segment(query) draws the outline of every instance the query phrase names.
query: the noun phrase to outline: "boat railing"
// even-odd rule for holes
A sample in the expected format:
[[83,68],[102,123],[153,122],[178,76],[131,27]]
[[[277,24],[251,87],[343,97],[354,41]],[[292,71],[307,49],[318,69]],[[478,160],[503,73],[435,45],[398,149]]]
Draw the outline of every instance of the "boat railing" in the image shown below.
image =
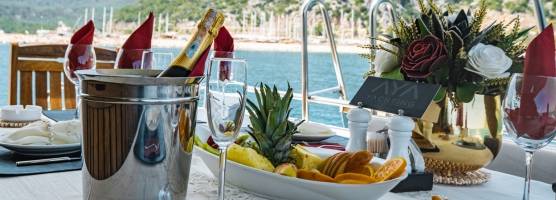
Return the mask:
[[[347,105],[348,105],[347,96],[340,63],[338,56],[336,45],[332,28],[330,17],[322,0],[305,0],[301,7],[302,21],[302,49],[301,53],[302,57],[301,68],[301,92],[300,96],[301,104],[301,117],[305,120],[309,120],[309,102],[321,103],[324,104],[333,104],[341,107]],[[324,23],[326,28],[326,34],[329,41],[334,70],[335,72],[337,84],[336,86],[312,92],[309,92],[309,68],[308,63],[309,59],[308,56],[308,15],[310,10],[316,6],[318,6],[324,19]],[[335,99],[331,98],[318,96],[319,94],[328,93],[330,92],[339,94],[339,99]]]

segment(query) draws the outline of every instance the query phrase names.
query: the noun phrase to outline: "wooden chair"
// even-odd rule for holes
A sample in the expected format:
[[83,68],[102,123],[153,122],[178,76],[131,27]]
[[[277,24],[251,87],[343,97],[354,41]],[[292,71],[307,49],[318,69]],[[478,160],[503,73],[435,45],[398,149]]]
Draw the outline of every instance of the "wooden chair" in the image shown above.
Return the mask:
[[[73,85],[65,76],[63,68],[63,61],[67,45],[63,44],[27,45],[21,45],[14,43],[11,45],[9,95],[9,105],[37,105],[42,106],[44,110],[68,109],[75,108],[75,90]],[[97,48],[95,50],[97,59],[96,66],[100,69],[113,68],[115,57],[116,59],[116,51],[104,48]]]

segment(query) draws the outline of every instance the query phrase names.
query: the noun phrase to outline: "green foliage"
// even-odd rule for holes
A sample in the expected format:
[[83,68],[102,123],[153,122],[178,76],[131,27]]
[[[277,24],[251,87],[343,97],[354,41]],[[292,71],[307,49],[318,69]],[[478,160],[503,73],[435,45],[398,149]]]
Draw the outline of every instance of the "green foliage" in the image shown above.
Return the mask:
[[72,28],[76,28],[83,23],[84,12],[86,8],[91,12],[91,8],[96,8],[96,13],[95,18],[101,21],[102,15],[103,7],[112,7],[116,10],[123,6],[133,3],[133,0],[97,0],[93,1],[89,0],[58,0],[54,1],[50,0],[0,0],[0,30],[10,33],[22,33],[26,32],[33,33],[39,29],[54,29],[60,21]]
[[509,10],[511,10],[514,12],[521,13],[525,13],[529,12],[532,13],[532,10],[529,4],[529,0],[509,0],[504,3],[504,7]]

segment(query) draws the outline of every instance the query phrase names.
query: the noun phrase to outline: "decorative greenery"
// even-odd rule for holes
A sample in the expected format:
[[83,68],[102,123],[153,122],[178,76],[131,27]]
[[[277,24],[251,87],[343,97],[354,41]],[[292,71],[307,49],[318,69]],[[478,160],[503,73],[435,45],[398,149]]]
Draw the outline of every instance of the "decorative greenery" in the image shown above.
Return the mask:
[[[511,61],[511,67],[499,74],[508,74],[521,72],[523,67],[523,60],[522,56],[525,50],[524,42],[530,28],[522,30],[520,26],[520,21],[518,17],[507,23],[499,22],[483,26],[487,12],[487,0],[481,0],[478,9],[474,12],[462,10],[456,12],[452,7],[441,8],[431,0],[417,0],[421,14],[417,18],[401,18],[393,28],[396,37],[376,38],[371,39],[382,42],[382,45],[364,45],[363,47],[373,51],[384,51],[394,54],[402,60],[402,66],[391,71],[382,72],[381,76],[385,78],[414,81],[441,85],[446,92],[445,96],[454,97],[451,101],[460,102],[470,102],[476,94],[495,95],[504,93],[505,87],[508,81],[508,76],[500,77],[492,77],[470,70],[471,58],[470,53],[472,48],[479,44],[494,48],[501,49]],[[428,50],[434,50],[440,52],[433,55],[427,55],[421,58],[418,57],[422,46],[427,46]],[[363,56],[373,61],[377,59],[370,53]],[[400,49],[396,51],[385,46],[392,46]],[[369,75],[376,74],[372,70]],[[421,59],[430,59],[425,62]],[[414,58],[416,53],[418,58]]]
[[260,84],[259,90],[255,89],[256,103],[247,98],[247,110],[249,114],[250,123],[248,132],[258,145],[260,153],[271,161],[274,167],[289,161],[289,157],[292,146],[292,138],[293,134],[298,133],[297,128],[303,121],[296,124],[288,120],[291,110],[290,105],[293,98],[293,90],[288,83],[288,88],[284,96],[281,97],[276,86],[272,88],[265,84]]

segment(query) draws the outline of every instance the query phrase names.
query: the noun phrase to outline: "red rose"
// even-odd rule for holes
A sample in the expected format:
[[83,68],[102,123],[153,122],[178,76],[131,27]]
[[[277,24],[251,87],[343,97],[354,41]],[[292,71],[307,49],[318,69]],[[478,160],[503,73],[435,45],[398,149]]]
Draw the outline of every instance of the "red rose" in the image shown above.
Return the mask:
[[442,41],[437,38],[433,36],[428,36],[420,40],[417,40],[410,44],[402,61],[401,68],[403,73],[409,78],[418,79],[422,79],[427,77],[437,68],[439,64],[443,64],[447,59],[447,50]]

